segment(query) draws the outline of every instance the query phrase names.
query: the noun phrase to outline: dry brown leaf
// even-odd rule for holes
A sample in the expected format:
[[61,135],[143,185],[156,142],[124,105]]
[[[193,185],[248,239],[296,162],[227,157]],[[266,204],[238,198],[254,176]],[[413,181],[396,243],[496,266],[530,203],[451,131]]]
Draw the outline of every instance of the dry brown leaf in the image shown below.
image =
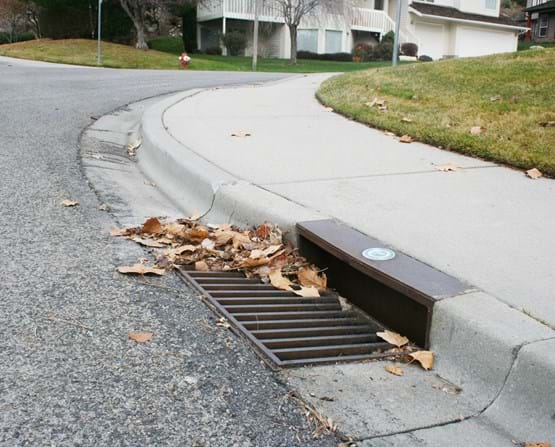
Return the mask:
[[162,226],[158,218],[152,217],[154,218],[150,218],[145,221],[142,227],[142,232],[145,233],[154,234],[158,234],[162,232]]
[[132,234],[133,230],[132,228],[125,228],[117,229],[119,228],[115,228],[111,230],[110,234],[115,237],[122,236],[127,236],[131,234]]
[[205,239],[209,236],[209,232],[207,228],[201,226],[191,229],[185,231],[185,237],[193,241],[200,242]]
[[178,236],[183,237],[184,233],[186,227],[183,225],[175,223],[171,223],[165,225],[163,230],[165,234],[170,235]]
[[247,267],[251,268],[252,267],[256,267],[266,265],[270,262],[270,258],[261,258],[257,259],[247,258],[248,259],[244,259],[241,265],[243,267]]
[[264,257],[265,256],[270,256],[274,255],[277,251],[281,249],[282,245],[272,245],[263,250]]
[[151,267],[146,266],[139,263],[132,266],[122,266],[117,269],[119,273],[126,274],[134,274],[141,275],[152,274],[162,276],[166,274],[166,271],[162,269]]
[[298,280],[301,285],[307,287],[314,287],[320,290],[325,290],[327,287],[327,278],[325,274],[320,274],[316,271],[310,268],[305,268],[300,271],[297,275]]
[[385,370],[389,373],[398,376],[402,376],[405,374],[404,373],[403,369],[398,366],[394,365],[387,365],[386,367],[385,365]]
[[496,102],[501,100],[502,98],[503,97],[499,95],[495,95],[495,96],[490,97],[490,101],[492,102]]
[[194,252],[198,250],[199,248],[198,246],[190,245],[184,245],[174,249],[170,249],[165,252],[166,255],[171,256],[177,256],[181,255],[186,252]]
[[81,205],[79,203],[79,202],[66,199],[61,202],[62,206],[67,207],[73,207]]
[[215,240],[216,246],[219,246],[228,244],[234,237],[236,233],[237,232],[231,231],[217,231],[215,234]]
[[552,447],[552,444],[548,442],[525,442],[523,446],[524,447]]
[[414,142],[414,140],[411,136],[407,135],[404,135],[398,140],[402,143],[410,143]]
[[139,139],[134,142],[127,145],[127,151],[130,157],[131,156],[135,156],[136,154],[137,149],[141,146],[142,142],[142,139]]
[[244,138],[252,136],[253,135],[249,132],[245,131],[236,131],[238,132],[234,132],[230,135],[233,137]]
[[300,289],[296,289],[292,288],[291,291],[297,295],[306,298],[315,298],[320,297],[320,294],[317,288],[313,287],[300,287]]
[[407,117],[403,117],[401,120],[401,122],[407,123],[411,123],[414,121],[411,118]]
[[198,271],[208,271],[209,269],[209,267],[206,262],[202,261],[197,261],[195,264],[195,270]]
[[526,170],[526,174],[529,178],[534,179],[538,179],[542,177],[543,175],[543,173],[539,170],[536,168],[534,168],[527,171]]
[[145,343],[151,340],[153,336],[153,332],[133,331],[128,333],[128,338],[138,343]]
[[238,249],[246,244],[250,244],[251,240],[249,236],[243,233],[235,233],[233,237],[233,247],[234,249]]
[[154,240],[150,239],[144,239],[137,236],[134,237],[130,239],[137,243],[144,246],[154,248],[162,248],[165,246],[164,245]]
[[254,249],[256,250],[252,250],[249,257],[251,259],[258,259],[264,256],[264,251],[259,249]]
[[475,126],[470,129],[470,134],[473,135],[479,135],[485,130],[483,127],[479,126]]
[[222,327],[227,329],[231,328],[231,326],[227,319],[223,317],[222,317],[217,320],[216,324],[218,327]]
[[377,332],[376,335],[384,340],[389,343],[399,348],[404,346],[409,343],[408,338],[397,333],[390,331],[386,330],[383,332]]
[[420,363],[421,366],[426,370],[430,370],[433,368],[434,360],[434,355],[432,352],[428,351],[419,351],[409,354],[410,357]]
[[450,163],[448,164],[442,165],[438,165],[437,164],[436,169],[443,172],[455,172],[460,170],[462,169],[458,166]]
[[543,127],[555,127],[555,121],[543,121],[538,124]]
[[292,285],[291,281],[287,278],[283,276],[280,270],[275,270],[269,273],[269,277],[271,284],[276,288],[282,290],[292,291]]

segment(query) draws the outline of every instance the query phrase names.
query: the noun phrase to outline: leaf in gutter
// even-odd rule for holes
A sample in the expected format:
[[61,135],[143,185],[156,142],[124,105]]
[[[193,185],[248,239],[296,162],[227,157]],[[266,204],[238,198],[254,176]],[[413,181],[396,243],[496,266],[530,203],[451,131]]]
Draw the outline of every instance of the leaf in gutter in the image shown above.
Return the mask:
[[399,348],[405,346],[409,342],[408,338],[397,333],[390,331],[386,330],[383,332],[377,332],[376,335],[384,340],[389,343]]
[[271,284],[276,288],[282,290],[292,291],[292,285],[291,281],[287,278],[283,276],[280,270],[275,270],[269,273],[269,277]]
[[144,239],[137,236],[130,239],[137,243],[146,247],[157,248],[162,248],[165,246],[164,245],[154,240],[150,239]]
[[414,140],[411,136],[407,135],[402,135],[399,140],[401,143],[405,143],[409,144],[413,142],[414,142]]
[[316,287],[302,287],[301,285],[300,289],[298,289],[292,288],[291,291],[297,295],[306,298],[315,298],[320,297],[320,293]]
[[208,271],[209,269],[209,268],[206,262],[202,261],[199,261],[195,263],[195,270],[198,271]]
[[520,444],[524,447],[552,447],[552,444],[548,442],[526,442],[522,444]]
[[162,269],[145,266],[144,264],[136,264],[132,266],[122,266],[117,269],[119,273],[126,274],[134,274],[141,275],[152,274],[162,276],[166,274],[166,271]]
[[404,373],[403,369],[398,366],[394,365],[387,365],[386,367],[385,365],[385,370],[389,373],[393,375],[399,376],[403,376],[405,374]]
[[154,218],[150,218],[145,221],[142,227],[142,231],[143,233],[154,234],[158,234],[162,232],[162,226],[158,218],[152,217]]
[[420,363],[421,366],[426,370],[430,370],[433,368],[434,360],[434,355],[432,352],[428,351],[419,351],[409,354],[410,357]]
[[310,268],[305,268],[300,271],[297,275],[298,280],[301,285],[307,287],[314,287],[320,290],[323,290],[327,288],[327,278],[325,274],[320,274],[316,271]]

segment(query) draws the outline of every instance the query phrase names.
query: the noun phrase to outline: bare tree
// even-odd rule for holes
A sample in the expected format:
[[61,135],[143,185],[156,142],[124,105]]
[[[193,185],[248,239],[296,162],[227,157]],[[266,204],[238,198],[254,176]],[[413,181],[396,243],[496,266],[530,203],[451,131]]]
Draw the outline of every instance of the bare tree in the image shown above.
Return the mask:
[[297,42],[298,28],[303,18],[310,16],[315,16],[320,13],[338,13],[345,14],[347,7],[347,0],[270,0],[270,3],[273,3],[284,20],[289,29],[291,45],[291,56],[290,60],[292,64],[297,64],[297,52],[298,46]]
[[146,50],[148,50],[148,45],[146,41],[146,36],[148,16],[157,8],[161,2],[157,0],[120,0],[120,4],[133,23],[137,36],[136,48]]
[[0,22],[7,28],[9,35],[9,39],[11,43],[15,41],[16,36],[19,26],[26,22],[26,13],[27,9],[25,3],[19,0],[0,0]]

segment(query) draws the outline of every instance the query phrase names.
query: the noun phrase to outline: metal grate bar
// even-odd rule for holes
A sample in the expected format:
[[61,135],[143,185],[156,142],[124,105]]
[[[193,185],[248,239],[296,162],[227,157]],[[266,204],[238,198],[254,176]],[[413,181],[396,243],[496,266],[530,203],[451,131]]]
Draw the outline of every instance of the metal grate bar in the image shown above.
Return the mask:
[[316,298],[303,298],[291,292],[279,290],[254,278],[246,278],[241,272],[200,272],[181,269],[180,273],[183,278],[201,292],[219,313],[228,319],[235,329],[252,343],[257,352],[277,366],[291,367],[312,364],[344,362],[384,357],[383,350],[392,347],[376,336],[376,331],[384,329],[380,324],[371,319],[351,310],[343,310],[336,294],[328,293]]

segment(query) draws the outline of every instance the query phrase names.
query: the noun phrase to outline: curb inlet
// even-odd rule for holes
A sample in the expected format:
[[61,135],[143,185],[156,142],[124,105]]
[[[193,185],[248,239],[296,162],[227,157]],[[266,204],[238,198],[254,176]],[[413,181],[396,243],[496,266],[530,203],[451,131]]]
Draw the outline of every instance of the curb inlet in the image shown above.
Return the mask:
[[316,364],[358,361],[392,356],[382,352],[393,347],[379,338],[375,333],[385,329],[378,322],[353,310],[343,310],[338,295],[334,293],[327,293],[317,298],[304,298],[287,291],[278,290],[256,278],[247,278],[240,272],[204,272],[179,269],[181,276],[204,296],[221,316],[229,320],[230,324],[251,342],[258,354],[276,366],[289,367]]

